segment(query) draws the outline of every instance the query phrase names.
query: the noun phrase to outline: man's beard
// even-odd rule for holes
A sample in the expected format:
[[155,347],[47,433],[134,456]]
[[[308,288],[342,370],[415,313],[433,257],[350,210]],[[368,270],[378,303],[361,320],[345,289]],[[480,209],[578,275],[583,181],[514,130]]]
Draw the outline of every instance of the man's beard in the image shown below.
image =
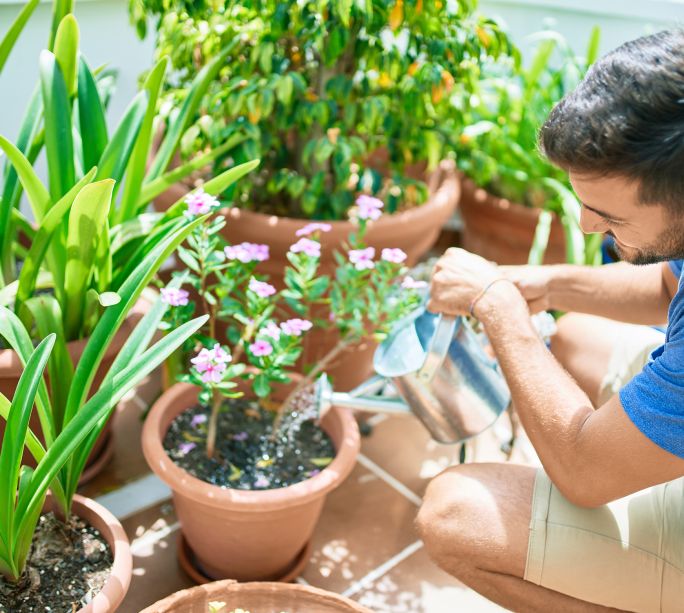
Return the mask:
[[[654,245],[645,247],[641,249],[633,248],[628,252],[620,248],[617,242],[613,246],[622,260],[635,265],[648,265],[660,262],[673,260],[684,259],[684,227],[679,223],[675,222],[659,236]],[[608,232],[607,234],[614,237],[613,232]]]

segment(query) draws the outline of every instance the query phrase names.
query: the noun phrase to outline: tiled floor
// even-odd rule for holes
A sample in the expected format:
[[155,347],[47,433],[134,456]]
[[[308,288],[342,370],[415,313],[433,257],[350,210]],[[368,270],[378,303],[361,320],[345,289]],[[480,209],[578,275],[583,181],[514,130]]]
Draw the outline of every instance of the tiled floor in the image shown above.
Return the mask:
[[[503,611],[442,572],[431,563],[413,527],[413,521],[423,492],[430,478],[457,460],[457,447],[435,444],[412,416],[371,417],[372,433],[363,439],[361,456],[353,472],[340,488],[329,495],[313,539],[313,556],[298,581],[347,595],[379,613],[469,613]],[[137,613],[144,607],[173,592],[191,585],[191,581],[177,566],[176,550],[179,527],[165,486],[149,473],[140,448],[141,415],[159,391],[159,377],[153,377],[120,405],[116,418],[114,457],[104,473],[83,488],[83,493],[97,498],[119,516],[131,540],[134,556],[134,574],[130,590],[120,612]],[[495,432],[488,432],[469,451],[471,459],[503,460]],[[528,461],[532,456],[524,444],[516,448],[517,460]]]

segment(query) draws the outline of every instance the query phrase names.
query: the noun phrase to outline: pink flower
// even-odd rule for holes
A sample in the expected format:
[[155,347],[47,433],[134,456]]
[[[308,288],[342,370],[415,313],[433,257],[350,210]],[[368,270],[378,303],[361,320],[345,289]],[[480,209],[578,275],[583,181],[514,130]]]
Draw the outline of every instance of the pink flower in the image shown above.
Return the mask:
[[287,335],[292,336],[300,336],[303,332],[307,331],[312,328],[313,324],[307,320],[297,318],[293,318],[288,320],[280,325],[281,330]]
[[296,231],[296,236],[299,237],[304,236],[308,236],[316,232],[328,232],[332,229],[332,225],[328,223],[313,222],[308,224],[302,228]]
[[185,290],[173,287],[165,287],[160,290],[162,301],[171,306],[184,306],[188,304],[189,300],[189,292]]
[[257,488],[267,488],[271,485],[269,479],[262,475],[257,478],[254,483],[254,487]]
[[295,253],[304,252],[307,256],[314,257],[321,257],[321,246],[319,242],[306,238],[302,238],[290,247],[290,252]]
[[249,348],[252,354],[257,357],[268,356],[273,352],[273,347],[268,341],[264,340],[258,340],[251,344]]
[[375,256],[375,250],[372,246],[367,248],[349,251],[349,261],[354,264],[356,269],[360,271],[374,268],[375,265],[372,258]]
[[243,431],[232,436],[233,440],[243,442],[241,441],[246,441],[249,437],[248,433],[244,431]]
[[178,447],[178,451],[184,455],[186,455],[196,447],[196,443],[192,442],[184,442],[186,443],[181,443]]
[[356,203],[358,210],[357,214],[360,219],[364,219],[377,220],[382,214],[383,202],[377,198],[363,194],[357,198]]
[[269,337],[275,341],[279,340],[281,333],[280,328],[273,322],[269,322],[267,325],[260,329],[259,334]]
[[191,361],[198,373],[202,374],[202,381],[205,383],[219,383],[222,379],[223,375],[227,368],[227,363],[231,360],[231,356],[217,342],[212,349],[203,348]]
[[208,194],[202,189],[200,189],[190,194],[185,198],[185,202],[188,206],[187,213],[191,216],[203,215],[208,213],[215,207],[219,205],[218,201],[215,197]]
[[399,264],[405,261],[408,255],[402,250],[398,248],[383,248],[381,256],[382,260],[393,263]]
[[243,263],[248,263],[256,261],[260,263],[269,259],[269,246],[265,244],[259,244],[244,242],[237,245],[228,246],[224,248],[224,252],[227,259],[232,260],[237,260]]
[[401,287],[404,289],[423,289],[428,286],[427,282],[413,279],[411,276],[406,276],[402,282]]
[[191,426],[193,427],[197,427],[201,424],[205,423],[208,419],[206,415],[204,414],[198,414],[194,416],[193,417],[191,421]]
[[266,298],[275,294],[277,290],[273,286],[265,282],[259,281],[254,278],[251,278],[248,286],[250,290],[262,298]]

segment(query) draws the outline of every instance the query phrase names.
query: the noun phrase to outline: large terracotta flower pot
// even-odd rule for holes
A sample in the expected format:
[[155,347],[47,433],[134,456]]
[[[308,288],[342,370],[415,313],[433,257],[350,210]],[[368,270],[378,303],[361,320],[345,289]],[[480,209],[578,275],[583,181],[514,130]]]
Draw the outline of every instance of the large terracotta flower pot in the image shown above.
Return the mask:
[[262,582],[248,583],[237,583],[233,581],[220,581],[180,591],[144,609],[141,613],[206,613],[209,603],[224,603],[224,608],[217,613],[228,613],[236,609],[241,609],[255,613],[280,613],[284,611],[291,613],[372,613],[372,611],[347,598],[334,593],[309,586],[290,584]]
[[[113,557],[113,563],[110,575],[101,591],[85,606],[78,613],[115,613],[122,602],[128,590],[132,575],[132,556],[128,539],[120,522],[105,508],[91,499],[76,495],[72,507],[72,514],[84,520],[99,531],[110,547]],[[52,497],[48,496],[43,511],[57,511],[56,503]]]
[[[91,390],[91,395],[96,392],[114,360],[128,337],[148,309],[150,302],[142,297],[134,306],[107,349],[96,375]],[[81,480],[81,485],[95,477],[104,467],[111,456],[113,450],[112,429],[112,419],[110,419],[98,438],[89,458]],[[23,367],[18,356],[12,349],[0,350],[0,393],[11,399],[14,395],[19,380],[23,371]],[[66,343],[73,365],[77,364],[89,339],[83,339]],[[34,410],[31,416],[30,426],[34,433],[41,433],[41,428],[37,414]],[[35,465],[30,454],[24,453],[24,463],[31,466]],[[0,420],[0,439],[4,433],[5,425],[4,420]]]
[[[163,450],[162,441],[171,423],[179,414],[197,404],[198,387],[182,383],[173,386],[161,396],[153,406],[145,422],[142,434],[143,453],[150,467],[173,491],[174,506],[181,525],[182,534],[193,554],[200,571],[206,576],[215,579],[229,578],[241,581],[262,580],[276,580],[288,575],[292,568],[304,557],[327,493],[339,486],[353,469],[360,445],[358,428],[351,414],[344,409],[334,408],[325,416],[322,426],[332,439],[336,452],[333,462],[316,476],[285,488],[251,491],[217,487],[194,477],[176,465]],[[286,392],[283,388],[280,395],[280,400]]]
[[[541,210],[524,206],[492,195],[468,178],[463,176],[459,210],[464,223],[462,243],[464,248],[489,260],[502,264],[526,264]],[[565,243],[562,227],[558,218],[554,214],[548,244],[544,259],[545,264],[566,262]]]

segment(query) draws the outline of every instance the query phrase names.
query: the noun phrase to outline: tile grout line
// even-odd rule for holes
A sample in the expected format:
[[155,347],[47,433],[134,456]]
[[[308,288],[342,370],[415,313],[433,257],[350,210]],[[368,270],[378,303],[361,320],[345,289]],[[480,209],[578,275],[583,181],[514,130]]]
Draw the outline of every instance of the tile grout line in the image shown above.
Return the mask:
[[357,460],[358,462],[372,472],[405,497],[417,506],[422,506],[422,499],[418,496],[405,485],[363,454],[359,453]]
[[176,531],[180,528],[180,522],[176,522],[159,530],[146,534],[132,541],[130,548],[132,554],[135,554],[137,551],[145,546],[153,544]]
[[385,562],[368,573],[359,580],[355,582],[340,595],[347,597],[353,596],[373,582],[380,578],[406,559],[423,547],[422,541],[418,540],[410,545],[400,552]]

